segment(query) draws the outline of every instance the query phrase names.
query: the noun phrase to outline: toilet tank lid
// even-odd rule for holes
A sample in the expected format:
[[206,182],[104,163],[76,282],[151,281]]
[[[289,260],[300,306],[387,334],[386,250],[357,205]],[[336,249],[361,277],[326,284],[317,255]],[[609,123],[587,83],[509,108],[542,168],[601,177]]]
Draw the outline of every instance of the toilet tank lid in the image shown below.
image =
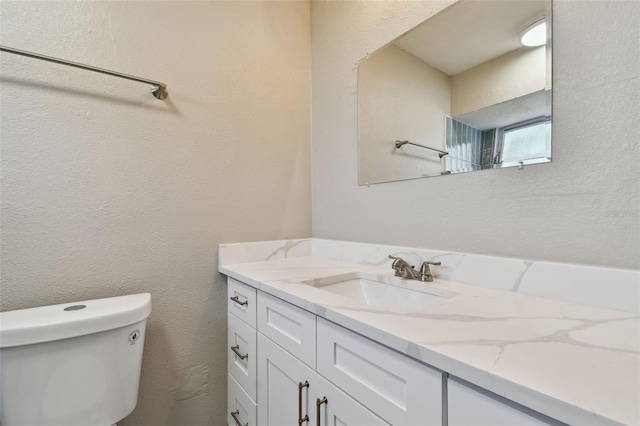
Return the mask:
[[136,323],[147,318],[151,311],[151,295],[147,293],[138,294],[68,303],[4,312],[0,313],[0,348],[32,344],[75,337],[113,329]]

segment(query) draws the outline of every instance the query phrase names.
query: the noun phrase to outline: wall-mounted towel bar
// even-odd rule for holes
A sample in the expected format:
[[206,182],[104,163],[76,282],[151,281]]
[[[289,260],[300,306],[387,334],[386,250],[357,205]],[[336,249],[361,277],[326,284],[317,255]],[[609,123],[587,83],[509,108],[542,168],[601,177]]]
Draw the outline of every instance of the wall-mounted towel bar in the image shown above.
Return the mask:
[[402,141],[398,140],[395,143],[396,148],[401,148],[403,145],[408,144],[416,146],[434,151],[438,152],[439,159],[446,155],[448,155],[448,152],[432,148],[423,145],[417,144],[406,140]]
[[32,58],[69,66],[122,78],[152,85],[151,92],[156,99],[164,100],[168,95],[167,87],[166,83],[142,78],[91,66],[47,56],[3,46],[0,46],[0,51],[24,56]]

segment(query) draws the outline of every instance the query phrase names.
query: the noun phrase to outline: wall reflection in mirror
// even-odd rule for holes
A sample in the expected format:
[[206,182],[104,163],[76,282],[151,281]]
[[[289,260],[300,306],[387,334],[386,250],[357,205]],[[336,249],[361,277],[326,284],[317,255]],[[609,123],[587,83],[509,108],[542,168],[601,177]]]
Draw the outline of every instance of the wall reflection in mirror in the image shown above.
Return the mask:
[[460,0],[359,62],[358,69],[359,185],[516,166],[551,162],[551,0]]

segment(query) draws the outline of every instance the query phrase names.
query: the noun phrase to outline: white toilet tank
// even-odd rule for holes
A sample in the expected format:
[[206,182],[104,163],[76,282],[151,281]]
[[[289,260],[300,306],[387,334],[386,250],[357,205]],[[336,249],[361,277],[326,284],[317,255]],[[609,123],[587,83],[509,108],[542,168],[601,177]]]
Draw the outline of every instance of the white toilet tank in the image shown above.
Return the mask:
[[137,404],[146,322],[151,310],[151,295],[140,294],[19,310],[0,313],[0,426],[40,425],[45,426],[109,426],[129,415]]

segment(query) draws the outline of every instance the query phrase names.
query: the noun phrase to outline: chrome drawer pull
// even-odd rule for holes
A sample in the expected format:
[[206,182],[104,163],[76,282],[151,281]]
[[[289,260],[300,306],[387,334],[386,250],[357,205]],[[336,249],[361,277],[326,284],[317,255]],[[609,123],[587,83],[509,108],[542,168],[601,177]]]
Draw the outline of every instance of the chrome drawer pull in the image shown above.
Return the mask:
[[306,414],[303,419],[302,414],[302,389],[305,387],[309,388],[309,384],[308,381],[303,382],[305,383],[299,382],[298,387],[299,392],[298,403],[298,408],[299,416],[298,425],[301,426],[304,422],[308,422],[310,418]]
[[248,305],[248,301],[247,300],[243,301],[240,301],[239,297],[237,295],[229,298],[231,299],[231,300],[242,306]]
[[239,415],[239,410],[237,410],[230,413],[232,417],[233,417],[235,421],[237,426],[248,426],[250,425],[247,423],[244,425],[241,422],[237,416]]
[[327,400],[326,396],[321,399],[317,397],[316,404],[316,412],[317,416],[316,419],[316,424],[317,426],[321,426],[321,405],[326,403],[327,404],[328,404],[328,400]]
[[239,351],[239,345],[235,345],[237,346],[232,346],[230,349],[241,359],[243,360],[247,358],[248,358],[248,354],[243,354],[240,352]]

